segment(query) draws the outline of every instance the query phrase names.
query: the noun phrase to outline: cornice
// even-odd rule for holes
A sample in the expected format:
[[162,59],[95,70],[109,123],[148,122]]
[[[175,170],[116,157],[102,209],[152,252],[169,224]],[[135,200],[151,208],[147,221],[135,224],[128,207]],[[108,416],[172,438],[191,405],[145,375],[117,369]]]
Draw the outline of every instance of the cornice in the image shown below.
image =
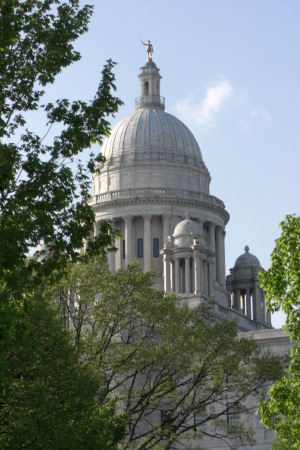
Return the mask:
[[226,224],[228,223],[230,216],[228,212],[223,208],[216,205],[210,204],[203,201],[173,198],[168,198],[162,199],[158,197],[150,198],[143,198],[135,197],[133,198],[117,198],[112,200],[104,201],[100,203],[94,203],[90,200],[89,204],[96,212],[109,207],[121,207],[131,205],[152,204],[158,206],[168,205],[172,205],[188,207],[195,206],[193,207],[201,208],[205,210],[214,212],[222,216]]

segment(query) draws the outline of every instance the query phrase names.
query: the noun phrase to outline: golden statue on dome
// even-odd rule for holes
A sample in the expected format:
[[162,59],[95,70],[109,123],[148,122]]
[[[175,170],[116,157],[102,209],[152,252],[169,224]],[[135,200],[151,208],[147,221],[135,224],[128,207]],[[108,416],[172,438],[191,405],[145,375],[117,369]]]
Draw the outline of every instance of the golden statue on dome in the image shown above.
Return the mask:
[[152,60],[153,47],[149,39],[147,43],[145,43],[143,42],[141,37],[141,43],[148,48],[146,48],[147,54],[147,61]]

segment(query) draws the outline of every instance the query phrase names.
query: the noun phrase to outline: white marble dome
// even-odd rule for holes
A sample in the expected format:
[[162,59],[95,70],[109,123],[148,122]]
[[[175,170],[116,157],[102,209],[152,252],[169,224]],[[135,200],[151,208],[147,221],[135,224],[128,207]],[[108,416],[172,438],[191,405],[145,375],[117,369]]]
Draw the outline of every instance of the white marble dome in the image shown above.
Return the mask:
[[249,252],[249,248],[247,245],[245,248],[245,253],[244,253],[237,258],[235,263],[234,268],[245,268],[252,267],[254,268],[261,269],[261,265],[259,259],[254,255]]
[[162,109],[146,107],[137,111],[124,119],[115,126],[110,136],[105,142],[102,148],[102,153],[111,164],[114,164],[117,160],[121,159],[120,163],[128,163],[132,161],[139,163],[145,162],[150,163],[162,162],[163,163],[173,162],[200,167],[203,162],[200,148],[194,136],[187,126],[174,116],[163,111]]
[[176,225],[174,230],[173,237],[174,245],[178,247],[186,247],[193,245],[195,238],[198,243],[204,244],[203,229],[200,224],[193,220],[188,217],[183,220]]
[[189,128],[177,118],[165,111],[165,100],[160,95],[160,77],[159,70],[153,61],[147,63],[141,68],[140,79],[140,96],[136,100],[136,111],[119,122],[113,129],[110,136],[105,141],[100,152],[106,157],[106,162],[100,165],[100,173],[93,175],[93,194],[100,195],[102,200],[111,194],[115,197],[128,198],[162,196],[169,198],[200,199],[206,201],[208,197],[211,178],[208,170],[204,163],[199,145]]
[[194,237],[198,237],[202,235],[202,231],[199,224],[196,222],[190,219],[185,219],[177,224],[174,230],[173,237],[178,237],[186,235],[191,235]]

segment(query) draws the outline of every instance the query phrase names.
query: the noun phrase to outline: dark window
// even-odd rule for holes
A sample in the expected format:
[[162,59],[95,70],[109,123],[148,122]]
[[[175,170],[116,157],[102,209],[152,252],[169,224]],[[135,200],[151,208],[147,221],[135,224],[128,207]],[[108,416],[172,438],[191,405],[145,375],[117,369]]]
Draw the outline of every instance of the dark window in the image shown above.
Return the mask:
[[157,238],[153,238],[153,257],[159,257],[159,239]]
[[194,413],[194,423],[195,429],[199,427],[201,431],[205,432],[206,430],[206,422],[207,416],[205,407],[204,407]]
[[166,410],[163,410],[162,408],[161,413],[161,425],[165,425],[166,423],[171,421],[172,419],[172,417],[170,413]]
[[227,412],[227,426],[231,427],[237,424],[240,420],[240,411],[236,409],[230,408],[229,409]]
[[122,243],[122,258],[125,259],[125,240],[123,240]]
[[144,95],[147,96],[149,95],[149,82],[147,81],[145,81],[144,88]]
[[138,258],[143,258],[143,239],[141,238],[137,240],[138,244]]

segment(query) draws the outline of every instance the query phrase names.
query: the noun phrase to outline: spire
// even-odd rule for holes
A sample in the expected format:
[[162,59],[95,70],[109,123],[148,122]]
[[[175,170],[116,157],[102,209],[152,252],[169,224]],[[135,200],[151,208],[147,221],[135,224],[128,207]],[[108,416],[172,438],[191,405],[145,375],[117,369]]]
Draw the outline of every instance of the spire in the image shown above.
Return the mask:
[[150,59],[141,67],[139,76],[140,82],[140,96],[136,100],[136,110],[143,108],[158,108],[164,110],[165,108],[165,98],[160,96],[160,81],[162,77],[159,73],[159,70],[154,62]]

